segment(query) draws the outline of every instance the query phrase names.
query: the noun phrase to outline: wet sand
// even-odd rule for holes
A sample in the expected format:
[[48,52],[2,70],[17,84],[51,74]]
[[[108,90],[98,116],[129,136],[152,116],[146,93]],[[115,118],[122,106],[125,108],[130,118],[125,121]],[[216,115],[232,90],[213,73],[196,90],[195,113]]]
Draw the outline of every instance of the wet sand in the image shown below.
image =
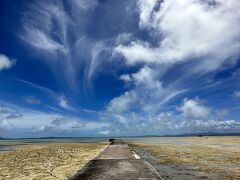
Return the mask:
[[[133,150],[142,158],[150,162],[153,166],[163,178],[167,180],[174,179],[184,179],[188,180],[193,179],[209,179],[213,180],[222,179],[240,179],[240,137],[183,137],[179,138],[168,138],[168,141],[171,141],[175,143],[151,144],[151,142],[143,143],[138,143],[140,142],[130,144]],[[185,143],[178,143],[183,142]]]
[[10,144],[13,147],[12,151],[6,152],[0,152],[0,179],[9,180],[22,180],[29,179],[27,180],[48,179],[65,179],[73,175],[78,170],[82,167],[89,161],[97,156],[107,145],[107,143],[51,143],[49,144],[19,145],[14,148],[14,144]]

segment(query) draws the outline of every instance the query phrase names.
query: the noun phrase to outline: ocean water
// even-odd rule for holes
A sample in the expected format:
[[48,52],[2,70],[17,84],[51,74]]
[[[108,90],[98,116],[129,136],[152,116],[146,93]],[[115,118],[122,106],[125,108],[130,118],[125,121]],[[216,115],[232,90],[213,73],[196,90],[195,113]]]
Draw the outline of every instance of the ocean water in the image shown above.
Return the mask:
[[[104,142],[108,142],[109,138],[105,137],[81,137],[79,138],[46,138],[18,139],[8,139],[0,140],[0,152],[5,151],[9,151],[13,150],[13,148],[17,146],[46,143],[89,143]],[[135,142],[135,143],[154,144],[187,144],[188,142],[174,138],[170,137],[124,137],[123,140],[128,143]]]
[[0,152],[7,151],[12,151],[14,147],[18,146],[35,144],[48,143],[91,143],[104,142],[108,142],[108,139],[110,138],[94,137],[86,137],[82,138],[44,138],[20,139],[1,139],[0,142]]
[[[230,146],[230,148],[240,148],[240,145],[235,145],[231,143],[227,144],[223,142],[221,142],[221,137],[217,137],[216,141],[206,141],[206,140],[210,140],[214,137],[209,137],[210,138],[208,139],[204,139],[208,137],[203,137],[198,139],[198,137],[194,137],[197,139],[193,139],[190,137],[124,137],[123,140],[128,143],[138,143],[156,145],[166,144],[175,145],[197,145],[195,144],[201,145],[222,146],[222,145],[227,146],[225,147]],[[46,143],[89,143],[104,142],[108,142],[109,138],[107,137],[83,137],[81,138],[47,138],[25,139],[16,139],[0,140],[0,151],[11,151],[15,146],[24,145]]]
[[230,150],[237,150],[237,152],[240,148],[240,141],[239,140],[240,136],[220,136],[198,137],[194,136],[196,137],[150,137],[124,138],[124,141],[128,143],[137,143],[153,145],[160,145],[164,144],[182,146],[186,146],[191,145],[196,146],[205,146],[223,149]]
[[139,143],[155,145],[165,144],[178,145],[190,145],[194,143],[195,142],[192,142],[186,141],[186,138],[180,137],[137,137],[131,138],[131,137],[129,138],[124,138],[124,141],[130,143]]

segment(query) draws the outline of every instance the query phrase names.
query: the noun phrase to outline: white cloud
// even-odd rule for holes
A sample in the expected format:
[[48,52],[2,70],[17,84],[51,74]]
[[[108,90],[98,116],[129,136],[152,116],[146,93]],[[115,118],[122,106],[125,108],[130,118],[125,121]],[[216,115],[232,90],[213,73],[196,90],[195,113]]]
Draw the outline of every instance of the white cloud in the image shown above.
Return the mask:
[[[87,122],[68,117],[63,117],[59,114],[29,113],[24,112],[24,117],[17,117],[10,120],[17,127],[27,127],[34,126],[41,131],[70,130],[72,126],[76,129],[86,128],[93,129],[99,128],[100,133],[120,132],[125,130],[130,132],[134,129],[141,131],[147,130],[164,131],[164,129],[180,130],[185,127],[206,127],[214,124],[233,124],[238,121],[223,121],[209,120],[211,110],[196,99],[185,99],[183,103],[178,109],[181,113],[179,122],[174,121],[179,117],[171,113],[162,112],[164,104],[185,90],[184,86],[180,87],[184,83],[182,79],[189,76],[190,72],[202,67],[206,71],[217,69],[229,57],[235,56],[238,52],[240,45],[239,41],[240,31],[238,24],[240,17],[239,7],[240,3],[233,0],[217,0],[215,5],[206,5],[210,1],[192,0],[139,0],[139,28],[149,32],[150,38],[155,40],[155,45],[150,41],[144,41],[131,34],[123,33],[117,36],[115,42],[117,46],[114,51],[125,56],[127,65],[144,64],[137,72],[129,74],[123,74],[119,78],[131,87],[117,97],[113,98],[107,105],[102,118],[110,120],[114,123],[110,129],[105,129],[108,123]],[[73,0],[68,2],[70,6],[68,13],[61,1],[54,1],[50,2],[40,1],[29,7],[30,12],[25,13],[26,17],[23,21],[23,33],[20,37],[38,51],[54,54],[57,59],[56,63],[46,58],[48,64],[63,72],[57,72],[60,77],[66,77],[72,80],[78,75],[77,71],[85,64],[84,85],[91,89],[91,82],[95,75],[102,70],[106,71],[103,61],[110,58],[101,58],[102,52],[111,49],[105,48],[106,44],[112,45],[112,39],[95,41],[82,32],[87,29],[85,21],[90,20],[85,15],[97,6],[97,1],[80,0],[82,1]],[[166,78],[162,77],[172,64],[178,65],[189,60],[195,61],[193,66],[185,71],[181,68],[176,71],[185,72],[176,77],[177,81],[165,82]],[[65,96],[58,95],[52,91],[42,87],[38,88],[52,96],[62,110],[75,110]],[[36,122],[29,122],[36,118]]]
[[108,123],[100,122],[88,121],[72,117],[64,116],[59,115],[49,123],[41,126],[33,126],[33,132],[36,133],[59,133],[57,132],[64,133],[71,133],[76,131],[79,133],[82,131],[92,131],[95,133],[97,133],[99,129],[108,126]]
[[85,82],[84,86],[88,89],[87,90],[91,91],[92,89],[92,82],[95,77],[102,69],[101,69],[104,62],[101,61],[100,56],[103,51],[107,50],[103,41],[98,41],[100,42],[95,42],[93,46],[93,43],[90,49],[91,49],[91,58],[88,63],[88,66],[85,71],[84,84]]
[[[162,84],[158,79],[158,73],[150,67],[145,66],[135,73],[121,75],[119,78],[129,85],[132,89],[126,91],[119,96],[112,99],[108,104],[106,108],[100,115],[100,119],[104,121],[111,122],[112,125],[107,130],[111,129],[111,133],[120,134],[120,133],[135,134],[144,132],[153,133],[151,130],[157,131],[161,131],[169,127],[174,128],[173,121],[168,122],[170,114],[165,113],[159,114],[163,107],[163,105],[177,95],[184,92],[180,90],[176,90],[174,83],[164,88]],[[132,129],[137,129],[137,131],[135,130]],[[146,130],[145,132],[144,127]]]
[[[191,131],[191,128],[200,131],[211,130],[221,131],[239,128],[238,120],[219,120],[211,118],[218,113],[219,117],[214,117],[222,119],[226,111],[217,112],[206,106],[198,98],[192,99],[184,99],[182,104],[177,108],[178,112],[173,112],[167,115],[162,112],[166,107],[166,103],[177,95],[185,91],[192,89],[195,84],[196,80],[209,72],[219,70],[221,65],[225,64],[231,64],[239,54],[240,44],[240,30],[237,23],[240,22],[239,2],[232,0],[200,1],[202,0],[169,0],[165,1],[157,0],[138,0],[139,14],[139,28],[149,33],[150,38],[144,40],[141,38],[129,36],[129,40],[117,40],[117,45],[113,53],[118,53],[124,56],[127,65],[145,65],[137,73],[120,75],[120,79],[126,83],[130,89],[118,97],[113,98],[107,107],[108,112],[114,112],[116,115],[110,115],[110,119],[115,119],[114,123],[119,126],[118,131],[113,126],[113,132],[118,132],[125,129],[133,128],[151,132],[150,129],[157,131],[171,130],[178,132],[186,130]],[[136,113],[135,118],[141,121],[134,125],[130,116],[131,111]],[[177,71],[175,79],[171,80],[171,83],[167,82],[175,72],[173,70]],[[236,128],[231,127],[230,124],[237,124]]]
[[108,105],[106,109],[108,112],[115,113],[124,113],[139,110],[137,111],[142,111],[150,113],[159,109],[163,103],[165,103],[178,94],[183,91],[177,90],[170,86],[168,87],[163,87],[161,82],[157,78],[157,73],[152,69],[146,66],[142,68],[137,72],[132,74],[126,74],[121,76],[120,79],[124,80],[127,83],[131,84],[133,87],[132,89],[125,92],[121,95],[112,99]]
[[149,117],[149,119],[143,124],[145,125],[141,127],[144,132],[144,130],[149,132],[153,131],[154,132],[169,134],[167,133],[173,133],[175,134],[181,132],[212,132],[235,132],[239,130],[240,130],[240,122],[239,122],[235,120],[225,120],[203,119],[194,119],[190,120],[186,119],[183,116],[180,120],[176,120],[176,115],[172,114],[169,112],[164,112],[166,113],[161,113],[155,116]]
[[148,117],[148,119],[144,125],[145,125],[148,130],[149,131],[153,130],[157,130],[159,132],[167,130],[176,130],[175,126],[176,126],[177,123],[174,116],[171,112],[161,112],[161,113]]
[[[62,108],[66,110],[73,111],[78,111],[81,109],[78,110],[71,105],[68,101],[66,97],[63,95],[58,96],[56,97],[58,102],[58,105]],[[81,110],[84,111],[84,109]]]
[[100,131],[99,134],[106,135],[110,134],[110,131],[108,130],[103,130],[105,131]]
[[233,97],[237,97],[236,98],[240,97],[240,90],[237,91],[236,90],[233,94]]
[[144,28],[145,27],[149,25],[149,20],[150,22],[153,14],[153,10],[155,6],[156,7],[158,1],[159,3],[159,0],[139,0],[138,3],[140,14],[140,21],[139,23],[140,27]]
[[184,99],[183,102],[178,109],[182,113],[178,113],[173,111],[156,113],[152,115],[148,113],[147,115],[139,112],[135,113],[124,113],[116,115],[116,114],[107,113],[102,115],[102,118],[109,122],[110,124],[107,128],[103,128],[103,131],[110,131],[109,134],[123,135],[126,134],[136,135],[143,134],[171,134],[200,132],[238,132],[240,129],[240,122],[236,120],[222,120],[222,117],[215,117],[215,119],[211,118],[211,113],[210,108],[203,105],[199,99]]
[[123,54],[127,60],[126,64],[127,63],[129,65],[133,65],[140,62],[151,63],[157,62],[156,60],[160,58],[158,54],[159,53],[155,51],[157,50],[151,49],[150,44],[141,42],[137,41],[139,42],[131,42],[130,45],[126,46],[124,45],[120,45],[115,48],[115,52]]
[[131,80],[130,75],[126,74],[124,74],[120,76],[119,79],[125,82],[130,82]]
[[210,112],[210,108],[206,107],[205,106],[201,104],[200,100],[196,98],[197,99],[189,99],[185,98],[181,106],[178,108],[177,109],[183,113],[183,117],[189,119],[205,119],[209,117]]
[[158,39],[158,46],[152,46],[149,42],[133,41],[128,45],[120,45],[116,47],[115,51],[122,54],[127,59],[127,64],[132,65],[141,62],[147,63],[166,64],[195,59],[202,62],[201,66],[208,70],[213,70],[217,68],[229,57],[235,56],[239,53],[240,43],[239,39],[240,35],[240,30],[238,26],[240,19],[240,14],[239,10],[240,6],[240,2],[233,0],[217,0],[215,5],[210,5],[209,1],[191,0],[170,0],[166,1],[150,0],[139,0],[140,21],[139,26],[149,31],[155,39]]
[[0,71],[5,69],[9,69],[10,68],[15,64],[16,60],[12,60],[5,55],[4,54],[0,54]]
[[32,129],[33,126],[39,127],[49,123],[57,116],[54,114],[48,114],[39,112],[31,111],[22,111],[23,116],[7,120],[12,124],[12,126],[15,128],[19,128]]
[[35,133],[44,132],[55,132],[62,131],[71,130],[71,127],[75,126],[79,123],[81,123],[81,121],[77,119],[67,117],[59,115],[54,118],[51,118],[49,123],[41,125],[42,126],[35,126],[35,124],[33,130]]
[[33,27],[29,27],[27,26],[25,27],[26,35],[28,37],[24,37],[25,40],[29,43],[37,48],[48,51],[52,53],[54,51],[58,50],[64,53],[68,52],[67,51],[67,49],[61,44],[54,40],[46,33],[40,30]]
[[89,132],[89,134],[97,134],[100,129],[110,126],[108,122],[84,120],[80,118],[54,113],[45,113],[26,109],[22,109],[17,107],[13,108],[13,107],[0,107],[0,136],[9,135],[7,136],[15,137],[16,135],[25,136],[33,135],[42,136],[54,135],[75,133],[75,135],[81,135],[82,132]]
[[12,126],[11,125],[7,120],[3,119],[0,117],[0,136],[2,136],[6,134],[10,131],[12,130]]
[[68,103],[65,97],[64,96],[60,96],[59,99],[59,104],[62,108],[66,109],[70,108],[69,107]]
[[233,120],[219,121],[210,119],[206,120],[198,119],[200,120],[188,121],[185,120],[180,123],[181,124],[176,125],[176,130],[179,129],[183,131],[196,132],[210,132],[208,131],[215,132],[238,132],[240,129],[240,122]]
[[120,96],[119,97],[115,97],[115,98],[111,100],[107,107],[107,111],[113,113],[122,113],[131,111],[131,109],[133,105],[133,104],[136,100],[137,96],[136,98],[136,92],[134,91],[130,91],[132,92],[126,92]]
[[74,4],[79,8],[82,10],[88,10],[96,7],[98,3],[98,1],[96,0],[73,0]]

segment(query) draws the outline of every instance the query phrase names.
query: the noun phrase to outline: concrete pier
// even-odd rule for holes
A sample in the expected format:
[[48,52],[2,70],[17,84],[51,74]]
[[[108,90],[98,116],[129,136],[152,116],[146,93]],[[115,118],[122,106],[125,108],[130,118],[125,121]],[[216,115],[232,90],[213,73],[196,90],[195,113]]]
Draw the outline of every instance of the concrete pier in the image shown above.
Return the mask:
[[73,180],[162,180],[162,178],[156,171],[148,162],[141,159],[138,155],[131,151],[130,147],[119,139],[112,139],[111,144],[96,158],[88,163],[72,177],[68,179]]

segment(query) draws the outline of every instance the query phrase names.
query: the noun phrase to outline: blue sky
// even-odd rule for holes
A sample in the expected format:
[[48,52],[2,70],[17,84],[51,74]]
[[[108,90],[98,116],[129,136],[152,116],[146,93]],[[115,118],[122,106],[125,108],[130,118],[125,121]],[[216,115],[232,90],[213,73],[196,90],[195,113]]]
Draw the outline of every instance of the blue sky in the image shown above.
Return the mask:
[[176,134],[195,132],[240,132],[240,126],[240,27],[240,2],[233,0],[170,0],[162,2],[158,0],[121,0],[117,1],[107,0],[71,0],[43,1],[2,0],[0,9],[0,137],[79,136],[151,135]]

